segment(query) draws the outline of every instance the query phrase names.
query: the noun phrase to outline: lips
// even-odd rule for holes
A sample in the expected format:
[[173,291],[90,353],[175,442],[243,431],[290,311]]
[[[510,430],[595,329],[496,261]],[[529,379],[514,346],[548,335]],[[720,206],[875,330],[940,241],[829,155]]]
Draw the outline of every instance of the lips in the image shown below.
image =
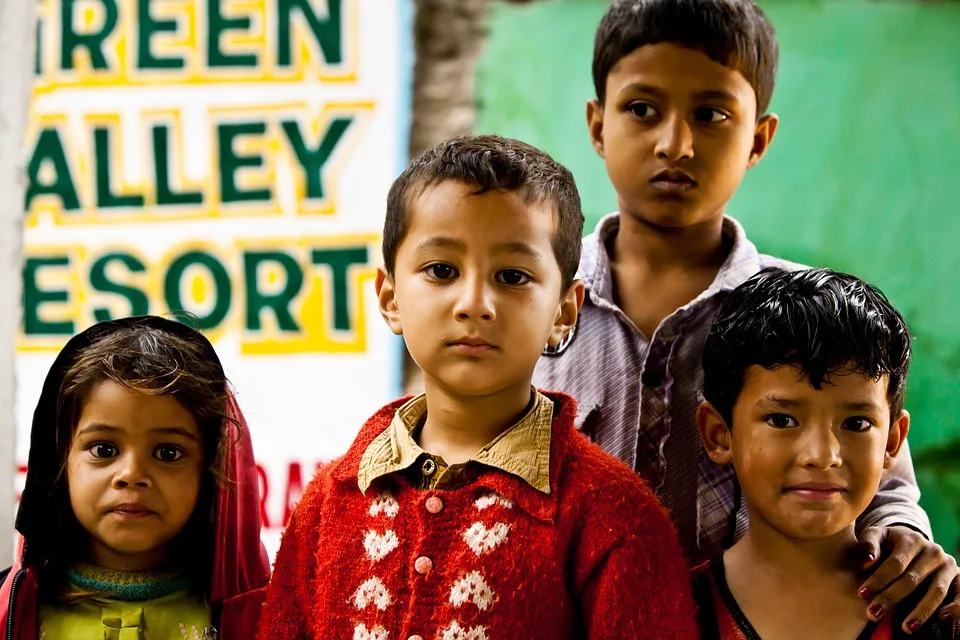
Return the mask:
[[122,516],[131,517],[154,515],[156,512],[145,505],[141,503],[121,503],[109,509],[108,512]]
[[447,346],[455,351],[468,356],[480,356],[494,351],[498,348],[482,338],[476,337],[465,337],[447,342]]
[[698,184],[691,176],[682,170],[674,169],[659,171],[649,182],[656,189],[668,193],[677,193],[689,190],[695,188]]

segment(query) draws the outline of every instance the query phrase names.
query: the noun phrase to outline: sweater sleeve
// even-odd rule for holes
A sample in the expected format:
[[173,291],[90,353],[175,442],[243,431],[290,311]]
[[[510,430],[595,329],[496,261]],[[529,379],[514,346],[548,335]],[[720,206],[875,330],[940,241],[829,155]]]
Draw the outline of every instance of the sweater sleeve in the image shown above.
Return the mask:
[[919,504],[920,494],[909,449],[908,443],[905,441],[893,467],[884,473],[876,495],[857,523],[857,533],[870,526],[890,527],[897,525],[905,525],[921,533],[929,540],[933,539],[929,518]]
[[590,499],[591,506],[585,518],[575,571],[580,600],[581,617],[588,640],[618,640],[624,638],[640,640],[689,640],[698,638],[699,634],[686,564],[673,525],[647,485],[639,482],[626,482],[596,492]]
[[316,559],[323,489],[323,474],[318,474],[305,490],[282,536],[259,626],[258,640],[273,640],[280,638],[295,640],[312,640],[312,606],[316,566]]

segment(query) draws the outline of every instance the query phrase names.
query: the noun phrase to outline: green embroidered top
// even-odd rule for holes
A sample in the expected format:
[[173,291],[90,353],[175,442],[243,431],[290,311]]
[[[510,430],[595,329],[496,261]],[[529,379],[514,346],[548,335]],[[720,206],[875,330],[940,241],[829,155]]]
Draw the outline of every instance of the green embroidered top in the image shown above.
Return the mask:
[[80,591],[95,591],[103,593],[103,597],[84,599],[67,606],[41,605],[39,613],[40,623],[39,640],[79,640],[83,639],[110,640],[215,640],[217,636],[211,624],[210,616],[203,597],[192,590],[190,580],[181,574],[144,572],[135,573],[111,571],[87,565],[78,566],[68,574],[70,585]]

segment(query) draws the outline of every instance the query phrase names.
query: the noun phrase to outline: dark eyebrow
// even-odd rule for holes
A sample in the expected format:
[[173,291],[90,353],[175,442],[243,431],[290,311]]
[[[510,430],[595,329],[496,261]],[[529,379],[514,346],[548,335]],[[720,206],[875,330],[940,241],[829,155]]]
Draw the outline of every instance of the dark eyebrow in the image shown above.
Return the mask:
[[737,102],[737,99],[731,94],[725,91],[719,90],[707,90],[696,92],[694,95],[697,101],[704,101],[719,100],[729,102]]
[[[417,246],[417,251],[426,251],[432,249],[451,249],[463,253],[467,253],[467,247],[465,243],[459,240],[451,238],[437,236],[429,238]],[[520,242],[507,242],[494,246],[494,253],[517,253],[522,254],[537,260],[541,260],[542,256],[536,250],[526,243]]]
[[[696,101],[704,101],[719,100],[727,102],[737,102],[737,98],[729,92],[717,89],[698,91],[693,94]],[[622,88],[621,93],[632,91],[646,93],[662,99],[666,95],[664,91],[654,86],[641,83],[631,83]]]
[[883,412],[882,407],[871,401],[861,401],[859,402],[852,402],[844,403],[843,408],[852,412],[871,412],[869,411]]
[[417,251],[423,251],[433,249],[453,249],[457,251],[463,252],[467,249],[464,243],[456,239],[438,236],[427,239],[417,246]]
[[[803,403],[800,401],[773,395],[767,395],[760,398],[757,402],[758,406],[767,407],[774,406],[785,410],[795,408]],[[846,411],[857,412],[870,412],[870,411],[883,412],[882,408],[874,402],[870,401],[855,401],[843,403],[843,407]]]
[[[77,433],[78,436],[101,433],[107,434],[116,433],[123,433],[122,429],[107,424],[95,423],[84,428]],[[200,441],[195,435],[188,430],[182,427],[158,427],[150,430],[151,433],[166,435],[177,435],[191,439],[199,443]]]
[[783,409],[790,409],[795,408],[801,404],[801,401],[776,396],[771,394],[763,396],[755,403],[759,406],[768,407],[772,406]]

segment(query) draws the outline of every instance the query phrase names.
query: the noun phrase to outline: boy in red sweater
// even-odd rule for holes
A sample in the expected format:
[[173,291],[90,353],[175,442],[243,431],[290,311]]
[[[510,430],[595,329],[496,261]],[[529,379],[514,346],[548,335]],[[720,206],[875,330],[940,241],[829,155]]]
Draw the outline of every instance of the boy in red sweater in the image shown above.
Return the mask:
[[749,514],[749,528],[738,542],[699,571],[695,583],[704,638],[722,640],[780,640],[816,638],[874,640],[917,638],[943,640],[960,637],[960,625],[949,618],[960,610],[956,602],[946,605],[926,624],[911,614],[924,594],[921,589],[888,612],[872,610],[868,621],[857,593],[868,572],[859,563],[856,522],[877,494],[883,472],[893,466],[907,436],[911,419],[903,408],[911,342],[904,320],[878,290],[852,276],[821,269],[790,271],[773,268],[763,271],[734,290],[720,306],[716,320],[706,340],[703,355],[705,397],[696,417],[705,452],[715,464],[733,464]]
[[395,182],[389,193],[383,243],[384,264],[376,283],[382,315],[394,333],[402,336],[425,377],[425,395],[386,406],[368,421],[345,456],[322,469],[306,489],[282,540],[260,627],[261,639],[445,640],[688,639],[698,635],[683,559],[672,525],[649,488],[635,473],[575,432],[575,401],[561,394],[542,394],[530,384],[543,345],[557,345],[575,324],[584,289],[575,279],[583,220],[573,176],[543,152],[521,142],[493,136],[455,138],[421,154]]

